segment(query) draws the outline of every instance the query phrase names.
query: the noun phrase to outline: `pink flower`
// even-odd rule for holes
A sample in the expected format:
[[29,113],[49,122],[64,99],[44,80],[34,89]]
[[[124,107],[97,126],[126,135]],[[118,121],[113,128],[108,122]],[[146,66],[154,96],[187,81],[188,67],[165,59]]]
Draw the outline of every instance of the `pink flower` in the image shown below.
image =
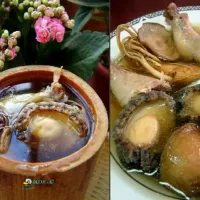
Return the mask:
[[37,28],[36,35],[36,40],[41,43],[46,43],[50,41],[50,33],[48,29],[46,28],[39,28],[38,30]]
[[36,22],[34,26],[35,28],[36,31],[37,29],[43,27],[47,27],[48,23],[51,22],[51,18],[46,16],[42,17],[39,17]]
[[14,59],[16,56],[17,55],[16,52],[15,48],[12,48],[11,51],[12,52],[10,60]]
[[63,25],[62,26],[62,22],[60,19],[52,18],[45,16],[43,17],[38,18],[35,24],[36,38],[38,42],[43,43],[50,42],[48,41],[57,39],[57,42],[62,42],[64,37],[65,31],[65,29]]
[[62,24],[61,20],[55,21],[55,20],[51,22],[50,25],[49,25],[52,38],[52,40],[55,40],[56,38],[57,42],[62,42],[65,34],[65,29],[63,25]]
[[62,21],[61,20],[56,18],[52,18],[51,21],[51,23],[56,22],[54,23],[61,24],[62,26]]
[[43,17],[38,18],[36,22],[34,28],[35,26],[36,36],[36,40],[41,43],[45,43],[49,41],[50,41],[50,32],[48,28],[48,25],[50,21],[51,23],[51,18],[45,16],[42,18]]

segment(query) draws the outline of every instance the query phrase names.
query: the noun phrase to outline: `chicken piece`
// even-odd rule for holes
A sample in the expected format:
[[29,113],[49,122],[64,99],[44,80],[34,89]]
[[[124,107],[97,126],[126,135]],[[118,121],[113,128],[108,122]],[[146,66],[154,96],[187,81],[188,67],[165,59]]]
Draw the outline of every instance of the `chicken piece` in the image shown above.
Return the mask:
[[54,99],[54,100],[58,101],[64,99],[65,95],[65,91],[63,87],[59,82],[60,77],[62,72],[62,68],[59,69],[54,72],[53,83],[51,85],[51,93]]
[[194,61],[200,62],[200,37],[198,33],[194,30],[189,20],[189,17],[187,13],[180,13],[178,12],[176,4],[172,3],[170,3],[164,14],[165,18],[166,16],[166,21],[170,24],[172,28],[173,38],[175,45],[181,56],[181,57],[187,61],[196,60]]
[[121,67],[116,66],[112,64],[111,67],[111,88],[112,92],[121,106],[125,106],[129,101],[132,97],[141,92],[147,92],[152,89],[159,88],[159,87],[166,90],[170,90],[170,85],[162,79],[161,80],[151,77],[139,74],[132,72],[126,70]]

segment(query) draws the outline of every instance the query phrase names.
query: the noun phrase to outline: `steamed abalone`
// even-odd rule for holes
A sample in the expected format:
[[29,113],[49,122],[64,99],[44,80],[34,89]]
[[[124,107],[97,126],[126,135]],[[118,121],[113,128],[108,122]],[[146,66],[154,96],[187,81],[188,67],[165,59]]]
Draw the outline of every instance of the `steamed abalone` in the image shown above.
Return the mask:
[[200,81],[196,81],[189,85],[176,92],[174,95],[175,101],[176,99],[178,110],[177,108],[178,117],[181,122],[196,122],[200,123],[200,85]]
[[162,153],[163,147],[166,141],[175,125],[175,117],[174,115],[175,103],[172,97],[163,92],[154,91],[147,93],[141,93],[131,99],[129,102],[121,112],[118,118],[115,123],[113,131],[113,137],[116,143],[119,157],[124,167],[128,169],[140,169],[146,172],[152,172],[157,168],[159,164],[160,154]]
[[[67,151],[68,148],[72,148],[78,141],[87,136],[88,132],[88,127],[83,111],[83,107],[79,104],[73,101],[69,101],[64,89],[62,85],[58,82],[61,75],[62,69],[57,69],[54,74],[53,82],[50,87],[48,85],[45,91],[42,91],[33,95],[27,100],[24,103],[22,108],[19,112],[13,123],[13,127],[15,131],[17,139],[22,141],[28,144],[34,151],[40,149],[40,152],[44,152],[48,154],[52,154],[55,148],[54,147],[58,148],[62,151]],[[48,147],[52,146],[52,148]]]
[[188,123],[179,128],[172,133],[172,135],[167,142],[161,157],[160,174],[160,179],[164,185],[171,186],[179,190],[184,193],[189,197],[199,195],[200,193],[200,162],[199,152],[200,146],[200,129],[197,125],[192,123]]
[[[60,122],[56,122],[56,121],[48,117],[46,119],[44,118],[38,118],[34,119],[34,112],[39,113],[42,111],[51,111],[52,114],[57,114],[52,112],[59,112],[64,114],[68,116],[68,119],[72,121],[78,128],[80,134],[78,135],[81,137],[85,137],[87,134],[87,125],[82,114],[81,110],[78,106],[74,105],[67,104],[55,102],[41,102],[39,103],[33,103],[26,106],[23,109],[20,113],[16,120],[14,124],[14,128],[20,132],[21,132],[26,130],[28,126],[30,121],[32,122],[31,125],[32,129],[38,129],[40,126],[40,130],[38,136],[43,137],[49,133],[49,136],[59,135],[59,132],[63,132],[60,130],[62,130],[59,125]],[[19,135],[20,139],[23,135],[20,133]],[[34,124],[36,124],[36,127],[34,127]]]
[[11,133],[11,128],[9,126],[9,121],[7,116],[6,115],[3,111],[0,111],[0,153],[5,153],[8,149],[10,141]]

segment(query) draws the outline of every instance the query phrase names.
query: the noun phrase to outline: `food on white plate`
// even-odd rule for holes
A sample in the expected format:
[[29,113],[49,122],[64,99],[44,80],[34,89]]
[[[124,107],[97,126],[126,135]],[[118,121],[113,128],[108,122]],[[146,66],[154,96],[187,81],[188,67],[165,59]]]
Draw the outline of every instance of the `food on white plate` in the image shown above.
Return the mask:
[[[128,173],[133,173],[137,172],[154,177],[159,185],[159,183],[177,194],[182,196],[187,199],[191,197],[200,198],[200,183],[199,179],[200,175],[200,158],[199,154],[200,144],[200,40],[200,34],[190,21],[190,16],[186,13],[178,11],[177,6],[171,2],[164,13],[165,21],[171,26],[168,30],[163,24],[148,22],[143,23],[138,30],[131,26],[126,24],[118,25],[116,32],[116,39],[120,52],[119,57],[111,64],[111,116],[112,138],[114,141],[114,152],[116,152],[122,166]],[[128,33],[125,37],[122,31]]]

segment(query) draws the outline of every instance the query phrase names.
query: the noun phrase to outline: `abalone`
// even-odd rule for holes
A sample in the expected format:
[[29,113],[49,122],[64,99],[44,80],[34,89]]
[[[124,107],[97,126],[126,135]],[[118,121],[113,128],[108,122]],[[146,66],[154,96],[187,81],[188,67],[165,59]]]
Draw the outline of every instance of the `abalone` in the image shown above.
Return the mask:
[[169,186],[169,185],[185,194],[190,197],[195,196],[200,194],[200,169],[199,171],[200,165],[199,151],[200,147],[200,128],[196,124],[192,123],[187,123],[180,127],[175,130],[172,135],[167,142],[161,157],[160,172],[160,179],[163,184]]
[[[40,102],[38,103],[32,103],[25,106],[20,113],[17,118],[14,124],[14,128],[18,131],[17,134],[18,132],[17,138],[21,139],[25,137],[25,134],[21,134],[27,129],[32,118],[31,114],[32,115],[34,116],[34,112],[46,111],[59,112],[60,112],[67,115],[72,122],[78,127],[79,127],[79,136],[84,138],[87,134],[87,125],[84,119],[81,109],[76,105],[72,105],[63,103],[53,102]],[[43,118],[39,120],[38,119],[34,119],[31,124],[32,129],[34,129],[34,121],[39,123],[41,124],[37,126],[46,126],[46,124],[50,124],[47,130],[45,128],[42,134],[38,134],[42,137],[43,134],[48,134],[44,132],[47,131],[45,132],[49,131],[49,135],[53,136],[52,129],[54,130],[54,134],[56,135],[59,129],[59,123],[54,120],[47,117],[46,119]]]
[[182,123],[190,122],[194,122],[200,124],[200,81],[198,80],[185,87],[178,91],[174,94],[174,97],[177,103],[177,114],[178,120]]
[[159,164],[160,156],[163,150],[164,145],[171,133],[171,131],[175,126],[175,103],[172,97],[168,95],[164,92],[156,91],[152,91],[148,93],[141,93],[131,99],[129,102],[121,112],[118,118],[115,123],[113,130],[113,137],[116,143],[117,149],[118,154],[121,162],[126,169],[139,169],[145,172],[152,172],[156,170]]
[[9,127],[9,123],[8,116],[2,111],[0,111],[0,153],[4,153],[8,150],[11,134],[11,128]]

